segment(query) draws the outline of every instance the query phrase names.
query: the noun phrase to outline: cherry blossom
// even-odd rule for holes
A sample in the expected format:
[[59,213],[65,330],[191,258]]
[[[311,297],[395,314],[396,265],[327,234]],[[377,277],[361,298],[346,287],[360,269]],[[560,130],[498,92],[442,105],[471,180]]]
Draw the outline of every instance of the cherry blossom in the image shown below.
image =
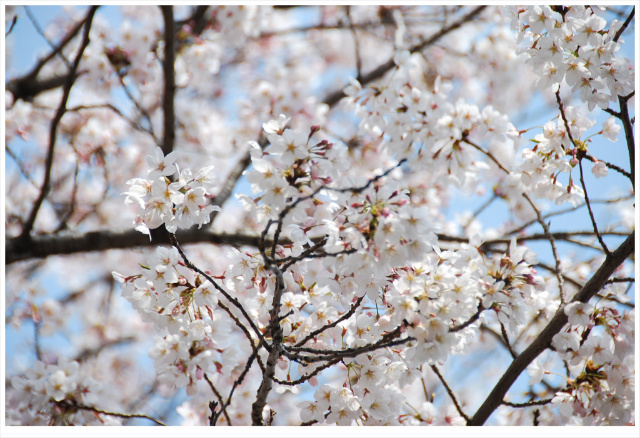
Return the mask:
[[123,6],[65,7],[41,32],[49,43],[30,73],[17,70],[15,51],[23,48],[21,23],[42,21],[41,9],[9,6],[6,11],[8,79],[5,92],[6,280],[7,358],[7,425],[296,425],[383,426],[416,425],[635,425],[634,210],[634,62],[624,41],[633,28],[631,8],[572,5],[494,6],[453,5]]

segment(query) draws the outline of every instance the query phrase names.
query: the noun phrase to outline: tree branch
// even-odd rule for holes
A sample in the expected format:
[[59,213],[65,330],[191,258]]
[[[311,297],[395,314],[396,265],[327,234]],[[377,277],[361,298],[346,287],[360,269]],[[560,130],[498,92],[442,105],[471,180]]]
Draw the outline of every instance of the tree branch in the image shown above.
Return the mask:
[[[439,32],[427,39],[409,48],[410,53],[420,51],[433,44],[446,35],[457,29],[466,23],[472,20],[484,10],[487,6],[479,6],[474,9],[462,17],[457,21],[445,27]],[[363,85],[371,82],[381,77],[387,72],[391,70],[395,65],[393,57],[386,62],[382,64],[372,71],[367,74],[362,75],[360,82]],[[328,95],[323,101],[328,105],[333,106],[345,96],[344,92],[340,89]]]
[[166,424],[154,418],[147,415],[141,414],[126,414],[111,412],[103,410],[93,407],[85,405],[79,404],[76,402],[72,403],[66,400],[63,400],[59,402],[55,402],[65,409],[76,410],[85,410],[105,415],[114,416],[122,418],[144,418],[153,421],[159,425],[166,426]]
[[62,98],[57,111],[51,123],[50,129],[49,146],[48,152],[45,164],[45,174],[40,193],[33,206],[23,229],[21,237],[26,240],[28,240],[39,210],[50,189],[50,182],[53,163],[54,152],[57,135],[57,128],[62,118],[66,111],[66,105],[69,97],[70,91],[76,79],[76,73],[83,54],[89,43],[89,35],[94,15],[99,6],[91,6],[84,22],[84,30],[82,43],[77,53],[72,66],[66,78]]
[[618,41],[622,34],[624,32],[631,22],[635,14],[635,6],[634,6],[631,12],[619,30],[617,31],[615,36],[613,37],[613,41],[616,42]]
[[[502,402],[506,393],[518,377],[535,358],[549,346],[553,338],[569,320],[562,306],[536,339],[511,364],[482,405],[466,425],[482,425]],[[572,302],[588,302],[604,285],[613,272],[634,252],[634,246],[635,232],[633,232],[617,249],[608,256],[597,271],[576,295]]]
[[218,402],[221,406],[221,412],[224,413],[226,419],[229,426],[233,426],[230,418],[227,412],[226,405],[225,405],[221,395],[217,389],[215,387],[211,381],[206,373],[204,375],[204,379],[206,380],[210,387],[212,391],[218,400]]
[[569,124],[565,114],[564,107],[560,95],[560,91],[559,87],[555,94],[561,116],[568,136],[574,148],[576,148],[578,152],[578,160],[580,175],[580,179],[583,190],[588,211],[595,233],[599,241],[601,246],[608,256],[610,252],[603,240],[600,234],[592,211],[584,178],[581,151],[573,138]]
[[63,39],[50,53],[40,60],[29,73],[21,77],[10,80],[6,86],[6,90],[11,92],[14,98],[14,102],[20,99],[28,101],[41,92],[56,88],[64,85],[68,79],[69,75],[56,76],[51,78],[38,81],[36,79],[41,69],[52,59],[66,47],[69,43],[80,31],[86,23],[89,16],[88,14],[84,19],[77,23],[75,27],[71,29]]
[[[112,249],[125,249],[137,247],[155,247],[159,245],[171,245],[170,235],[158,233],[151,242],[146,235],[135,230],[119,231],[102,230],[78,234],[50,235],[32,236],[28,242],[19,238],[7,239],[5,250],[7,264],[34,258],[43,258],[54,255],[74,254],[80,252],[102,251]],[[196,229],[178,230],[176,234],[177,239],[183,244],[204,243],[227,244],[234,246],[241,246],[245,245],[257,247],[259,238],[253,235],[236,233],[235,234],[217,233]]]
[[455,406],[459,414],[468,422],[470,417],[464,413],[453,392],[435,365],[431,365],[430,367],[439,379],[445,388],[448,394]]
[[625,133],[625,136],[628,149],[630,166],[631,180],[635,192],[635,142],[633,132],[633,127],[631,122],[627,104],[628,101],[633,94],[633,92],[628,96],[618,96],[619,106],[620,104],[620,119],[622,122]]
[[164,22],[164,39],[165,43],[163,64],[164,80],[163,110],[164,130],[164,139],[162,149],[165,156],[174,150],[175,135],[175,111],[174,106],[175,84],[175,73],[174,69],[175,59],[175,24],[173,18],[173,6],[161,6]]

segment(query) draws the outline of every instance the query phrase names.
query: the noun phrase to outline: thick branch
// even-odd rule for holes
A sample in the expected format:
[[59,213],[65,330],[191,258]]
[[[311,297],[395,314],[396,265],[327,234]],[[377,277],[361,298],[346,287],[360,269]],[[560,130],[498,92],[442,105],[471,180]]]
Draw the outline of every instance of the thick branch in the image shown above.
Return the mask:
[[[151,240],[145,235],[134,230],[129,230],[122,232],[116,232],[108,230],[104,230],[77,235],[70,234],[60,235],[50,235],[34,236],[28,241],[17,238],[6,240],[6,263],[10,264],[18,261],[35,258],[44,258],[52,255],[73,254],[80,252],[101,251],[112,249],[125,249],[137,247],[155,247],[159,245],[171,245],[169,235],[160,233]],[[259,237],[247,234],[237,234],[215,233],[196,228],[187,230],[179,230],[176,234],[177,240],[183,244],[204,243],[226,244],[236,246],[248,245],[257,246]]]
[[[568,318],[564,311],[564,308],[560,308],[552,319],[532,344],[515,359],[501,378],[485,401],[467,425],[482,425],[503,401],[505,395],[513,383],[533,360],[550,345],[553,338],[567,322]],[[572,302],[587,302],[601,289],[612,274],[634,251],[635,232],[627,237],[623,244],[607,257],[601,266],[574,298]]]
[[620,105],[620,119],[622,122],[625,133],[625,137],[628,149],[632,184],[635,192],[635,143],[633,129],[628,109],[628,103],[629,97],[625,96],[618,96],[618,100]]
[[175,57],[175,26],[173,18],[173,6],[161,6],[162,13],[164,18],[164,40],[165,42],[163,66],[164,78],[163,114],[164,120],[164,139],[162,149],[165,156],[173,151],[175,138],[175,113],[174,106],[175,84],[175,73],[174,69]]
[[[126,249],[138,247],[152,247],[171,244],[168,233],[156,233],[151,241],[146,235],[134,230],[120,231],[102,230],[89,232],[82,234],[64,234],[32,236],[30,240],[26,241],[16,238],[6,240],[5,251],[7,264],[34,258],[44,258],[54,255],[65,255],[85,252],[102,251],[112,249]],[[181,244],[209,243],[237,246],[249,246],[258,247],[260,236],[241,233],[216,233],[209,230],[195,228],[186,230],[178,230],[175,235]],[[576,232],[559,232],[551,233],[556,240],[566,240],[579,235],[590,236],[594,233],[585,231]],[[468,238],[441,234],[437,234],[439,242],[468,243]],[[510,239],[493,239],[483,243],[482,250],[489,250],[493,245],[510,243]],[[534,234],[527,236],[518,236],[518,241],[546,240],[546,236],[542,234]],[[626,234],[618,232],[603,232],[602,235],[626,236]],[[291,243],[287,240],[281,238],[279,243],[284,244]],[[272,241],[266,240],[265,245],[270,246]]]

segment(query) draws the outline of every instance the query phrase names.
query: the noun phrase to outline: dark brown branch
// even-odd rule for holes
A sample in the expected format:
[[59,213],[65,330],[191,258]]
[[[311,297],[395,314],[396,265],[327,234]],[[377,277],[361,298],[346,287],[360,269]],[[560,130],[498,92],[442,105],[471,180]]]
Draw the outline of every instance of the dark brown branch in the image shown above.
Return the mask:
[[505,328],[503,323],[501,321],[500,324],[501,330],[501,334],[503,341],[503,343],[509,352],[513,359],[517,359],[517,355],[514,351],[508,338],[508,336]]
[[107,341],[102,343],[96,347],[82,350],[73,360],[80,362],[98,354],[103,350],[110,347],[130,343],[137,339],[133,336],[128,336],[120,338]]
[[[65,255],[114,249],[127,249],[139,247],[153,247],[164,244],[172,244],[168,234],[158,233],[151,242],[146,235],[134,230],[118,231],[103,230],[88,232],[83,234],[45,235],[32,236],[30,241],[24,241],[18,238],[6,239],[5,246],[6,263],[11,264],[21,260],[44,258],[55,255]],[[178,230],[175,235],[181,244],[213,243],[237,246],[249,246],[258,247],[260,237],[254,235],[239,233],[217,233],[207,230],[194,228],[186,230]],[[594,233],[586,231],[575,232],[556,232],[551,234],[558,240],[566,240],[574,236],[588,236]],[[441,234],[437,234],[439,242],[468,243],[468,238]],[[497,244],[507,244],[511,241],[507,239],[493,239],[484,242],[482,248],[486,250]],[[544,234],[534,234],[527,236],[518,236],[518,241],[530,241],[547,239]],[[603,232],[601,235],[626,236],[626,234],[619,232]],[[289,244],[288,240],[281,239],[281,244]],[[270,247],[271,241],[266,239],[265,244]]]
[[175,111],[174,106],[175,84],[175,72],[174,68],[175,60],[175,24],[173,18],[173,6],[161,6],[164,22],[164,40],[165,44],[164,51],[163,67],[164,77],[164,88],[163,103],[164,137],[162,149],[165,156],[174,150],[175,135]]
[[632,184],[635,192],[635,143],[633,131],[633,127],[631,122],[627,104],[629,99],[633,95],[633,91],[629,96],[618,96],[618,99],[620,107],[620,117],[625,133],[625,137],[628,149]]
[[545,405],[551,403],[551,399],[544,399],[542,400],[533,400],[528,402],[520,403],[514,403],[506,401],[503,401],[502,404],[508,406],[516,408],[522,408],[539,405]]
[[[402,344],[416,339],[412,337],[408,337],[397,340],[393,340],[401,335],[401,331],[402,325],[390,332],[385,334],[378,341],[359,347],[351,348],[347,348],[340,350],[322,350],[306,347],[288,347],[283,350],[284,355],[293,360],[309,363],[339,358],[355,357],[360,354],[384,348]],[[316,355],[317,356],[308,356],[299,354],[299,352],[304,352]]]
[[12,93],[14,97],[14,102],[20,99],[28,101],[41,92],[62,86],[66,83],[69,75],[58,76],[48,79],[37,81],[36,79],[41,69],[52,59],[66,47],[69,43],[80,31],[85,25],[89,15],[75,25],[56,47],[50,53],[40,60],[29,73],[24,76],[10,80],[6,85],[6,89]]
[[631,12],[619,30],[617,31],[615,36],[613,37],[613,41],[616,42],[618,41],[622,34],[624,32],[631,22],[635,14],[635,6],[634,6]]
[[299,342],[295,344],[295,347],[301,347],[307,342],[314,338],[321,333],[330,328],[334,327],[341,322],[347,319],[354,314],[357,308],[359,307],[365,296],[364,294],[363,296],[358,298],[351,306],[349,310],[343,315],[335,321],[329,324],[323,326],[312,332]]
[[264,259],[265,268],[269,269],[276,275],[276,283],[270,313],[270,323],[267,330],[271,334],[272,340],[272,347],[269,353],[265,367],[263,378],[256,395],[256,399],[252,406],[251,417],[253,426],[264,425],[262,416],[265,405],[273,384],[277,362],[281,354],[283,338],[283,331],[278,317],[281,304],[281,298],[285,288],[283,273],[278,267],[268,261],[264,254],[264,250],[261,251]]
[[482,303],[482,300],[480,300],[478,306],[476,313],[467,321],[459,325],[451,327],[449,330],[451,332],[456,332],[461,330],[468,326],[477,320],[485,309]]
[[[532,343],[512,363],[473,417],[466,425],[482,425],[502,402],[506,393],[518,377],[535,358],[549,346],[553,338],[569,320],[562,306],[549,323]],[[611,275],[634,251],[635,231],[613,252],[608,256],[596,272],[574,298],[572,302],[586,302],[597,294]]]
[[26,240],[28,240],[39,210],[50,189],[50,182],[53,163],[54,152],[57,135],[57,128],[62,118],[66,111],[66,106],[70,92],[76,78],[76,73],[83,54],[89,43],[89,35],[93,19],[98,6],[91,6],[84,23],[84,30],[82,43],[77,53],[71,68],[66,78],[62,98],[57,111],[51,123],[49,141],[49,146],[45,166],[45,174],[40,193],[33,206],[23,229],[21,237]]
[[[162,244],[171,245],[169,235],[158,233],[151,242],[148,236],[134,230],[119,231],[102,230],[81,234],[47,235],[33,236],[28,242],[18,238],[8,239],[5,246],[6,262],[8,264],[23,260],[35,258],[43,258],[53,255],[60,255],[116,249],[126,249],[138,247],[155,247]],[[257,247],[259,237],[247,234],[237,234],[217,233],[196,229],[180,230],[176,233],[177,239],[183,244],[203,243],[226,244],[234,246],[241,246],[245,245]]]
[[[623,306],[631,308],[635,308],[635,304],[627,302],[623,302],[614,296],[607,296],[599,293],[595,296],[609,301],[613,301]],[[636,280],[632,278],[613,278],[606,281],[605,284],[609,284],[619,282],[633,282]],[[579,289],[583,288],[583,284],[570,277],[563,275],[564,280],[572,284]],[[536,266],[537,266],[550,272],[555,272],[554,268],[548,265],[539,262]]]
[[[251,154],[247,151],[243,157],[238,161],[229,174],[222,187],[216,196],[212,204],[216,206],[222,207],[225,202],[229,199],[237,183],[244,171],[251,163]],[[215,219],[219,211],[212,211],[210,218],[210,225],[213,225]]]
[[166,424],[154,418],[147,415],[141,414],[127,414],[111,412],[103,410],[93,407],[85,405],[79,404],[76,402],[71,402],[65,399],[59,402],[55,402],[65,409],[72,410],[85,410],[93,412],[100,414],[130,419],[131,418],[144,418],[153,421],[159,425],[166,426]]
[[6,32],[5,33],[5,38],[12,33],[12,32],[17,21],[18,16],[16,15],[14,15],[8,28]]

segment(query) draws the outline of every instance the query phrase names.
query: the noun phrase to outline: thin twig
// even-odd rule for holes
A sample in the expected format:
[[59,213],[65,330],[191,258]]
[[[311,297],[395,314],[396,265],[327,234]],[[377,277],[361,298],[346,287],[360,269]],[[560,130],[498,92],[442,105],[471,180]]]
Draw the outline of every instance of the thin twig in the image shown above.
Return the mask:
[[285,381],[278,379],[274,377],[273,380],[277,383],[282,385],[295,386],[305,382],[309,380],[314,377],[322,371],[342,361],[342,358],[337,358],[328,362],[317,368],[310,373],[305,375],[298,379],[293,381]]
[[503,339],[505,345],[513,359],[517,359],[517,355],[514,351],[511,345],[505,328],[503,322],[498,322],[500,323],[501,331],[501,335]]
[[221,412],[223,412],[227,421],[228,426],[232,426],[232,423],[230,418],[227,412],[226,405],[225,405],[221,395],[217,389],[215,387],[211,381],[206,373],[204,375],[204,379],[206,380],[215,396],[216,396],[221,407]]
[[622,122],[625,133],[625,137],[628,149],[632,184],[635,192],[635,144],[633,130],[627,105],[628,101],[634,93],[633,92],[626,96],[618,96],[618,99],[620,107],[620,119]]
[[[584,194],[585,200],[594,231],[603,249],[608,256],[610,253],[599,232],[591,207],[586,186],[584,179],[582,163],[582,158],[578,152],[578,160],[580,175],[580,179]],[[565,114],[564,107],[560,95],[560,91],[559,87],[555,94],[561,117],[565,127],[566,132],[573,147],[577,149],[578,146],[573,138],[569,124]]]
[[[586,202],[577,206],[548,213],[543,216],[545,220],[553,216],[574,212],[578,209],[586,206]],[[615,199],[597,200],[591,200],[591,204],[610,204],[620,202],[627,200],[633,199],[633,195]],[[537,219],[533,219],[528,222],[512,230],[505,233],[505,234],[510,235],[516,234],[522,231],[531,225],[537,223]]]
[[117,417],[130,419],[131,418],[142,418],[147,419],[153,421],[158,425],[167,426],[166,424],[154,418],[147,415],[141,414],[127,414],[112,412],[107,411],[93,407],[85,405],[79,404],[75,402],[72,403],[66,400],[62,400],[61,402],[55,402],[59,404],[63,407],[68,409],[85,410],[105,415],[113,416]]
[[237,299],[233,297],[225,290],[209,275],[193,264],[187,257],[173,233],[170,237],[173,245],[178,251],[187,267],[188,268],[196,272],[204,277],[228,300],[237,308],[238,308],[260,340],[266,344],[266,343],[262,334],[242,305]]
[[351,8],[348,4],[346,7],[345,5],[348,24],[348,26],[352,34],[354,43],[354,52],[356,71],[356,80],[360,81],[362,73],[362,59],[361,61],[359,42],[356,30],[353,24],[351,14]]
[[254,345],[253,340],[248,330],[233,313],[227,306],[220,302],[218,302],[218,306],[226,312],[235,322],[238,327],[243,331],[249,342],[253,352],[255,353],[257,361],[262,372],[264,374],[265,370],[264,365],[261,360],[258,353],[258,349],[261,345],[259,340],[258,346]]
[[[240,375],[236,380],[233,385],[226,402],[222,405],[221,410],[222,411],[226,410],[226,407],[230,405],[232,397],[236,388],[241,384],[251,367],[253,361],[256,357],[255,353],[252,353],[249,358],[242,373]],[[215,426],[218,419],[220,415],[220,412],[211,421],[212,425]]]
[[17,22],[18,15],[14,15],[8,28],[8,29],[5,33],[5,38],[10,35],[13,30],[15,25]]
[[547,224],[542,217],[540,212],[527,194],[523,193],[522,195],[529,203],[536,214],[538,221],[542,227],[546,236],[547,236],[549,243],[550,243],[556,266],[556,276],[558,280],[558,284],[560,299],[560,303],[564,304],[566,299],[564,289],[564,283],[562,273],[561,261],[556,248],[555,239],[551,233]]
[[598,229],[597,224],[595,220],[589,199],[587,190],[584,178],[582,162],[581,156],[578,160],[579,169],[580,173],[580,179],[584,194],[585,200],[591,221],[597,238],[605,254],[609,255],[610,251],[604,241]]
[[295,347],[300,347],[320,334],[330,328],[334,327],[341,322],[347,319],[353,315],[358,307],[359,307],[365,296],[364,294],[362,297],[360,297],[353,303],[348,311],[334,322],[325,325],[312,332],[299,342],[295,344]]
[[57,53],[64,62],[69,69],[71,68],[71,64],[67,58],[64,55],[61,50],[57,50],[57,46],[48,38],[43,30],[40,26],[37,20],[33,15],[29,6],[25,5],[24,8],[29,18],[37,32],[47,43],[53,50],[54,53]]
[[51,123],[50,129],[49,146],[45,166],[45,176],[40,191],[40,193],[33,206],[22,232],[21,237],[27,240],[34,225],[36,217],[41,206],[50,189],[50,182],[53,163],[54,152],[57,135],[57,128],[62,118],[66,111],[66,105],[69,97],[70,91],[75,81],[76,76],[76,72],[84,52],[89,43],[89,35],[93,19],[98,6],[91,6],[84,24],[83,39],[65,82],[62,98],[57,111]]
[[470,226],[474,219],[493,203],[495,200],[499,198],[495,193],[494,193],[492,197],[491,197],[473,212],[471,216],[467,222],[463,227],[463,230],[465,230]]
[[31,177],[30,172],[25,168],[23,164],[9,146],[8,144],[4,146],[7,153],[15,162],[24,178],[28,180],[34,187],[39,188],[35,182]]
[[478,304],[477,311],[467,321],[459,325],[451,327],[448,332],[456,332],[461,330],[473,323],[477,320],[485,309],[482,303],[481,299]]
[[[229,199],[237,183],[244,171],[251,163],[251,156],[248,150],[240,159],[229,173],[224,183],[212,203],[212,205],[220,207]],[[213,226],[214,221],[220,211],[215,211],[211,212],[209,226]]]
[[37,81],[36,79],[39,73],[44,66],[67,46],[86,24],[89,14],[84,19],[80,21],[69,31],[58,45],[48,54],[39,60],[32,70],[24,76],[8,81],[5,88],[12,93],[16,102],[18,99],[29,100],[39,93],[65,84],[69,75],[66,75],[45,80]]
[[[558,282],[561,304],[564,304],[565,298],[564,296],[562,272],[560,259],[555,244],[555,240],[543,218],[540,212],[526,192],[521,194],[528,202],[535,213],[539,224],[542,226],[545,235],[549,241],[556,264]],[[462,140],[490,158],[498,167],[506,173],[510,174],[509,170],[504,167],[493,155],[491,152],[485,150],[464,136]]]
[[[607,168],[614,170],[619,173],[628,178],[631,180],[632,178],[631,174],[625,170],[620,167],[616,165],[603,160],[596,160],[603,163],[604,163]],[[590,161],[595,163],[596,159],[587,153],[586,152],[582,152],[582,157]]]
[[470,417],[464,413],[453,392],[439,371],[435,364],[430,366],[430,367],[437,376],[445,388],[448,394],[455,406],[459,414],[468,422],[470,419]]
[[[455,22],[445,27],[435,34],[425,40],[420,42],[409,48],[409,53],[418,52],[433,44],[446,35],[459,28],[466,23],[476,18],[487,6],[480,6],[475,8]],[[380,65],[372,71],[362,76],[360,82],[363,85],[371,82],[381,77],[387,72],[396,66],[393,57],[386,62]],[[342,99],[345,95],[342,89],[327,95],[323,102],[330,106],[334,105]]]
[[[125,94],[128,98],[134,105],[139,112],[141,116],[147,120],[148,125],[148,129],[144,128],[142,129],[151,135],[154,140],[155,144],[161,145],[155,134],[151,117],[147,110],[141,105],[128,88],[124,81],[124,76],[120,71],[116,69],[116,74],[118,75],[119,81]],[[140,123],[137,124],[141,127],[143,126]]]

